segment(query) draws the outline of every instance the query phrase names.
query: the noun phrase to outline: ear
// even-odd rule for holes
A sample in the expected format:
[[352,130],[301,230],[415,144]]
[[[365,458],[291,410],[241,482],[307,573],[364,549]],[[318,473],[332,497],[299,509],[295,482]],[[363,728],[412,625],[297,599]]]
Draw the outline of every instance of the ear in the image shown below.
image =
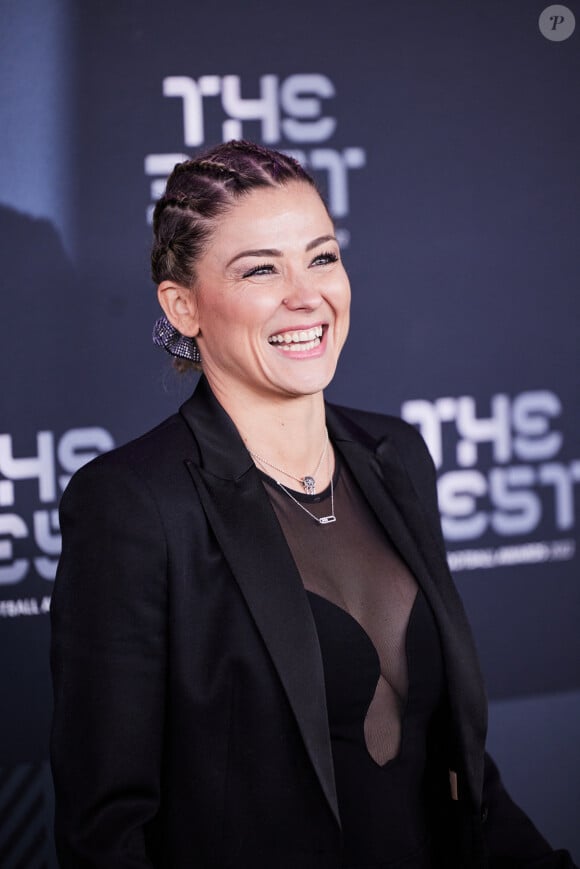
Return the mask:
[[158,285],[158,300],[168,320],[182,335],[193,338],[199,334],[199,328],[197,307],[194,290],[167,280]]

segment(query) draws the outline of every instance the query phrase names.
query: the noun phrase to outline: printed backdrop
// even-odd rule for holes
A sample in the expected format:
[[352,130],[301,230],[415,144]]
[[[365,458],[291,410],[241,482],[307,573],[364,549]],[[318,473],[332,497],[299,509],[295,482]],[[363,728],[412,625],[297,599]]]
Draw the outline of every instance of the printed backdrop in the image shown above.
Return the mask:
[[51,835],[52,794],[46,763],[51,704],[47,658],[50,593],[60,546],[56,503],[72,472],[93,456],[144,431],[176,408],[194,384],[173,374],[168,360],[149,340],[157,306],[148,270],[151,209],[174,163],[217,141],[243,136],[292,152],[310,168],[325,193],[339,232],[354,291],[352,332],[329,397],[339,402],[402,415],[422,431],[438,467],[440,503],[450,562],[474,627],[490,696],[490,744],[513,794],[553,843],[570,847],[580,862],[580,633],[580,581],[578,571],[579,387],[580,121],[580,2],[552,6],[533,0],[454,2],[363,0],[221,3],[71,0],[0,0],[0,215],[2,244],[0,442],[0,645],[4,700],[0,729],[0,866],[54,866]]

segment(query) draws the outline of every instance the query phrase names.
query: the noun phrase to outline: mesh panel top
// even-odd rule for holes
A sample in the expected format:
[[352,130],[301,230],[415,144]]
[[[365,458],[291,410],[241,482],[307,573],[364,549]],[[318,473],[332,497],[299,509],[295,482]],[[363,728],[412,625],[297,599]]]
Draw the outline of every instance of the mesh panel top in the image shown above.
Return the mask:
[[[388,540],[382,527],[370,509],[351,476],[343,466],[337,475],[334,495],[336,523],[321,526],[296,505],[274,481],[264,476],[270,483],[267,489],[306,588],[345,610],[360,624],[374,645],[380,661],[380,674],[365,718],[364,731],[368,752],[377,764],[382,765],[397,755],[400,746],[402,713],[407,693],[408,679],[405,643],[408,621],[417,591],[416,581]],[[330,513],[329,490],[318,495],[309,496],[292,492],[313,514],[320,516]]]
[[[381,526],[348,469],[344,465],[335,472],[334,509],[337,522],[320,526],[269,477],[262,476],[308,593],[318,635],[324,669],[327,710],[342,831],[341,868],[360,869],[431,869],[426,778],[429,746],[437,732],[435,722],[444,692],[443,665],[437,627],[427,600]],[[292,491],[292,495],[315,516],[327,516],[331,511],[330,489],[312,497]]]

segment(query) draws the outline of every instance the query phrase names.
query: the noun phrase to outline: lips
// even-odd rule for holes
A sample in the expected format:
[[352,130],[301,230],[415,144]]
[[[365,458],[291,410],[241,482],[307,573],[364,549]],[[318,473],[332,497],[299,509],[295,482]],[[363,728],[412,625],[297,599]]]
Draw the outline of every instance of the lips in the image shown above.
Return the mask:
[[320,345],[323,332],[323,328],[321,324],[308,329],[292,330],[274,334],[269,337],[268,341],[271,345],[278,346],[282,349],[287,350],[291,352],[311,350]]

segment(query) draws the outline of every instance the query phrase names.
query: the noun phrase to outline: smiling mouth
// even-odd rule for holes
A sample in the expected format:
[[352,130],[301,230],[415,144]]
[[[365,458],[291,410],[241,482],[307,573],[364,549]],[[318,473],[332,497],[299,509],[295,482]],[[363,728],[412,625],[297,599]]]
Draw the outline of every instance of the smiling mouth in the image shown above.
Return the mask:
[[292,330],[271,335],[268,340],[271,345],[278,346],[282,349],[292,352],[301,351],[305,351],[313,349],[320,345],[323,332],[323,326],[319,325],[309,329],[303,330]]

